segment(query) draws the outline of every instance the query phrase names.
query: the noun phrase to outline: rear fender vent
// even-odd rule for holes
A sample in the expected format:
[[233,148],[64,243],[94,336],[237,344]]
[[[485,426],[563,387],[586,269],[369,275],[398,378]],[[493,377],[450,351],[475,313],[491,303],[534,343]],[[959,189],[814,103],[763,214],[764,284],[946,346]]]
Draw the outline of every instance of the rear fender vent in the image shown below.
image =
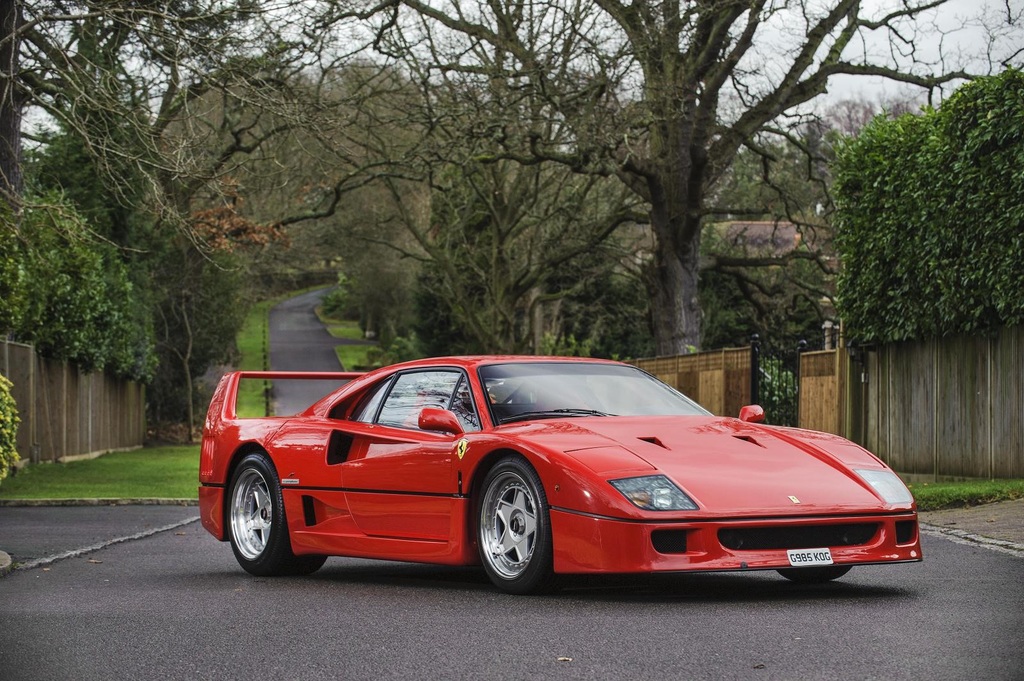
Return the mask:
[[733,437],[736,439],[748,442],[765,449],[765,446],[757,441],[756,439],[751,436],[747,435],[734,435]]
[[327,465],[337,465],[345,462],[353,443],[353,437],[346,433],[338,431],[332,431],[330,438],[327,453]]
[[667,449],[667,448],[660,440],[660,439],[654,436],[648,437],[639,437],[638,439],[645,442],[658,446],[662,448]]
[[302,497],[304,520],[305,525],[308,527],[312,527],[317,523],[314,500],[311,496],[303,495]]

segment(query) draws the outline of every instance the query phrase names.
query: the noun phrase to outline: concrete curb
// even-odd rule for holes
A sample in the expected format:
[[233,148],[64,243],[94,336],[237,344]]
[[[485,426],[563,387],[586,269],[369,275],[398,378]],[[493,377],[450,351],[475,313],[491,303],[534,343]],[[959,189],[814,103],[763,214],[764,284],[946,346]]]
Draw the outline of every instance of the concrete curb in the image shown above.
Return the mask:
[[923,534],[941,537],[963,545],[979,547],[1024,559],[1024,544],[989,537],[962,530],[938,526],[922,522],[918,523]]
[[45,566],[65,559],[79,557],[108,547],[117,544],[145,538],[157,534],[182,527],[200,520],[197,518],[191,518],[159,527],[142,531],[134,534],[115,538],[79,549],[73,550],[50,556],[17,564],[17,570],[26,570]]

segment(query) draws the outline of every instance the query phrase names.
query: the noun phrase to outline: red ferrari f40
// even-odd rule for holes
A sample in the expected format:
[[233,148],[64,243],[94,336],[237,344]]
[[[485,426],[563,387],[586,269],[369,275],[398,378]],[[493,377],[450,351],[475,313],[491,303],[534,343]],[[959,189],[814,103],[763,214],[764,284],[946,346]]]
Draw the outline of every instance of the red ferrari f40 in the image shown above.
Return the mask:
[[[237,372],[224,375],[212,399],[202,435],[199,496],[202,525],[219,540],[229,541],[239,564],[253,575],[307,574],[319,569],[330,555],[482,567],[498,589],[515,594],[549,590],[561,576],[574,574],[773,570],[799,583],[838,579],[854,566],[922,560],[915,500],[898,476],[873,454],[840,437],[819,432],[762,425],[763,410],[745,406],[738,418],[716,417],[674,389],[631,365],[589,358],[441,357],[395,365],[364,374]],[[352,379],[295,416],[239,419],[235,409],[239,381],[243,379]]]

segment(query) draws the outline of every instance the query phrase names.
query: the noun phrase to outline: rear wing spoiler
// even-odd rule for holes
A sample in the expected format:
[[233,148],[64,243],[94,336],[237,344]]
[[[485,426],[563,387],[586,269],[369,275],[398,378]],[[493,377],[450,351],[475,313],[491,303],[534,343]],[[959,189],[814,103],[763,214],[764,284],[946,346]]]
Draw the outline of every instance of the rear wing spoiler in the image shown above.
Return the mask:
[[[225,374],[222,378],[211,403],[211,415],[217,411],[222,418],[233,419],[237,418],[237,399],[239,384],[242,380],[254,379],[267,381],[274,380],[322,380],[343,381],[356,379],[362,377],[367,372],[314,372],[292,371],[236,371]],[[220,408],[217,408],[217,401],[221,401]]]

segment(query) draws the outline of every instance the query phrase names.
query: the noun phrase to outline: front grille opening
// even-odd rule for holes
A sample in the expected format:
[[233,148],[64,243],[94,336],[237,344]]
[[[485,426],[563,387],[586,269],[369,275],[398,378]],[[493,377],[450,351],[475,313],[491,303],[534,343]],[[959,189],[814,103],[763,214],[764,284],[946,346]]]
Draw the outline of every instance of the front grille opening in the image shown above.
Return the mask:
[[750,528],[723,528],[718,531],[718,539],[724,547],[734,550],[755,550],[819,548],[837,546],[852,546],[866,544],[874,537],[878,529],[878,523],[849,523],[815,526],[758,527]]
[[917,525],[916,521],[910,520],[898,521],[895,523],[896,535],[896,544],[906,544],[911,543],[915,540],[916,536]]
[[675,554],[686,553],[687,549],[687,530],[654,530],[651,535],[653,547],[658,553],[667,554]]

